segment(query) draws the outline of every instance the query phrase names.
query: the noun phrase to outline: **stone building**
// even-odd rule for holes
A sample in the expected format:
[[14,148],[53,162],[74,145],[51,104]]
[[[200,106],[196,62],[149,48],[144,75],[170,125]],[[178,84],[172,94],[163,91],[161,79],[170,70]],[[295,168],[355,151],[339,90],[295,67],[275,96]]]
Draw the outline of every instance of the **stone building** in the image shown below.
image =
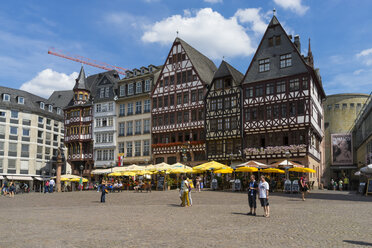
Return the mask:
[[336,161],[336,151],[333,151],[335,154],[332,153],[332,136],[333,134],[335,146],[337,141],[337,136],[341,139],[343,134],[344,137],[350,136],[351,140],[352,140],[352,133],[356,120],[369,96],[366,94],[336,94],[327,96],[323,104],[324,112],[324,123],[325,135],[324,139],[325,143],[325,165],[326,167],[324,177],[326,186],[328,185],[331,178],[335,179],[340,178],[347,177],[353,181],[357,181],[357,178],[353,175],[357,168],[357,159],[352,149],[353,143],[352,141],[350,145],[351,156],[350,162],[346,161],[342,162]]
[[[48,177],[53,175],[53,169],[55,169],[55,155],[58,148],[63,147],[64,137],[63,111],[62,106],[66,103],[63,99],[71,97],[71,92],[67,91],[61,92],[56,92],[48,99],[43,98],[21,90],[4,87],[0,87],[0,180],[4,179],[31,182],[35,179],[40,181],[42,177]],[[66,165],[63,168],[64,173],[70,169]]]
[[120,158],[118,159],[122,165],[135,164],[142,164],[151,161],[151,99],[150,95],[153,88],[154,83],[157,79],[159,75],[161,67],[150,65],[147,67],[143,67],[126,72],[127,76],[118,83],[118,97],[116,101],[117,127],[117,152]]

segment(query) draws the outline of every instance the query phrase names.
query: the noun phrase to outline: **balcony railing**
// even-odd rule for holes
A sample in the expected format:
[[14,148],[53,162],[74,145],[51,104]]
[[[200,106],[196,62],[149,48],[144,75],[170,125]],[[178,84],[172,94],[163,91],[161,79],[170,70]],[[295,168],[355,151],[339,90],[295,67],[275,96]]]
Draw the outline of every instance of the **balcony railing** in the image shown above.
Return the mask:
[[90,134],[86,134],[82,135],[84,134],[80,135],[76,134],[77,135],[73,135],[67,136],[65,138],[65,142],[67,142],[75,140],[88,140],[92,139],[92,135]]

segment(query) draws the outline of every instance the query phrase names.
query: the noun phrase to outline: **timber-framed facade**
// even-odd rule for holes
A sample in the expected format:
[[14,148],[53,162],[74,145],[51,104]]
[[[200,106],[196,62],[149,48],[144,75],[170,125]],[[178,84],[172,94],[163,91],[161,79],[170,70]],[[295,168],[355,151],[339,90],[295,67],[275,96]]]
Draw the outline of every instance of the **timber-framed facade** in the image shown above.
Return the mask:
[[242,119],[241,111],[242,105],[241,98],[242,100],[240,83],[244,75],[238,71],[226,62],[223,60],[215,74],[213,80],[209,86],[205,99],[205,119],[206,149],[208,160],[217,160],[226,164],[230,163],[234,160],[242,160],[242,155],[241,151],[242,143]]
[[243,98],[243,127],[244,133],[243,142],[246,160],[257,160],[269,164],[276,162],[287,157],[317,171],[318,182],[324,168],[321,163],[323,133],[323,114],[322,101],[326,98],[318,71],[314,69],[313,58],[309,41],[309,47],[307,57],[301,55],[301,47],[299,37],[295,36],[293,43],[292,37],[288,36],[275,16],[273,16],[248,69],[242,82]]
[[182,161],[191,165],[202,162],[206,160],[205,151],[204,118],[204,96],[206,89],[206,85],[212,81],[213,75],[216,70],[214,63],[181,39],[176,38],[168,55],[156,84],[152,92],[152,151],[154,163],[166,162],[170,164]]

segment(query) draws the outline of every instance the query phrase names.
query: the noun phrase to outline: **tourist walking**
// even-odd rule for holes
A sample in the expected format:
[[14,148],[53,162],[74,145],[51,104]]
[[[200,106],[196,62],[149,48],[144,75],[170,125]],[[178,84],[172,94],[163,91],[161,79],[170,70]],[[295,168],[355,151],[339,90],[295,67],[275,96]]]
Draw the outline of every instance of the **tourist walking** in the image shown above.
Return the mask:
[[13,181],[12,181],[9,186],[9,193],[11,198],[14,198],[15,193],[16,189],[16,188]]
[[5,180],[2,185],[2,191],[4,196],[6,196],[8,193],[8,182]]
[[250,212],[247,214],[250,215],[256,216],[256,211],[257,205],[256,203],[258,186],[257,182],[255,180],[255,176],[253,175],[251,175],[248,190],[248,201],[250,209]]
[[49,181],[48,179],[45,183],[44,188],[44,194],[48,192],[49,192]]
[[267,218],[270,216],[269,201],[268,203],[269,195],[269,185],[266,181],[264,176],[261,176],[261,182],[260,182],[258,187],[259,189],[259,197],[262,208],[263,206],[264,212],[264,217],[268,217]]
[[49,183],[49,193],[53,193],[53,191],[55,183],[54,179],[51,179]]
[[305,201],[305,194],[306,194],[308,190],[308,186],[307,185],[304,177],[301,177],[299,183],[300,189],[302,196],[302,200]]
[[193,185],[192,181],[188,178],[186,179],[188,183],[188,187],[189,191],[188,193],[188,197],[189,201],[191,207],[192,206],[192,202],[191,191],[193,187]]
[[101,195],[101,203],[105,203],[105,196],[107,192],[108,194],[107,185],[105,181],[102,181],[102,184],[100,185],[101,191],[102,192]]
[[199,175],[196,177],[196,188],[197,192],[200,192],[201,190],[201,179]]
[[343,183],[344,181],[344,190],[348,190],[349,180],[347,177],[345,177]]
[[343,182],[341,178],[340,179],[338,183],[339,187],[340,192],[341,191],[343,190]]
[[181,180],[182,199],[182,203],[181,205],[182,207],[186,207],[190,206],[189,197],[188,195],[189,191],[189,186],[188,182],[184,177],[183,175],[181,178],[182,182]]

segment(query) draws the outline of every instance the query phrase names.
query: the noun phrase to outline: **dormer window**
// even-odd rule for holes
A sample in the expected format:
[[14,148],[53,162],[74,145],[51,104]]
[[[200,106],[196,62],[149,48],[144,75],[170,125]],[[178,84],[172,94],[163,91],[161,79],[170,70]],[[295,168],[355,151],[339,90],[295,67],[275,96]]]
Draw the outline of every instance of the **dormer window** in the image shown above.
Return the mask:
[[141,69],[141,74],[144,74],[145,70],[143,69]]
[[153,71],[153,67],[151,66],[149,66],[149,72],[152,72]]
[[18,97],[18,104],[24,104],[24,97]]
[[134,70],[134,76],[137,76],[137,72],[138,71]]
[[59,108],[57,108],[57,114],[60,115],[61,115],[61,109]]
[[3,94],[3,101],[10,101],[10,95],[8,94]]
[[49,112],[53,112],[53,106],[52,105],[48,105],[48,110]]
[[130,76],[130,72],[128,72],[130,71],[126,72],[126,77],[128,77],[129,78]]
[[40,102],[40,107],[41,109],[45,109],[45,103],[44,102]]
[[83,100],[83,94],[79,94],[79,100]]

